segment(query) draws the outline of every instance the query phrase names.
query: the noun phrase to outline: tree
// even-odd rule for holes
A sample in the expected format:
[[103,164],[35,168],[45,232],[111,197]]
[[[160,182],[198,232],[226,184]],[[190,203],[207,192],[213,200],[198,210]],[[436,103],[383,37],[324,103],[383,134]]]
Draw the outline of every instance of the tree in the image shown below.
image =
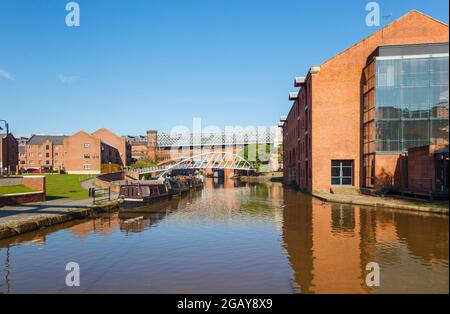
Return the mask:
[[134,163],[130,165],[131,168],[138,169],[153,167],[157,166],[157,163],[147,158],[143,158],[143,159],[138,160]]

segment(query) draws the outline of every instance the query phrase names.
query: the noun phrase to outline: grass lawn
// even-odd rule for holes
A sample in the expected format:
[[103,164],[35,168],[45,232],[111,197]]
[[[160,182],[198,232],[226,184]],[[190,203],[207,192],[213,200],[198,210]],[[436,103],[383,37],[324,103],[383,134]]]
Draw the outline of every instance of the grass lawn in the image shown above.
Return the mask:
[[84,189],[80,184],[85,181],[95,177],[95,175],[46,175],[46,196],[47,200],[58,199],[63,198],[72,200],[76,200],[88,198],[88,191]]
[[22,193],[33,192],[34,190],[30,188],[23,185],[15,185],[13,186],[0,186],[0,195],[11,194]]

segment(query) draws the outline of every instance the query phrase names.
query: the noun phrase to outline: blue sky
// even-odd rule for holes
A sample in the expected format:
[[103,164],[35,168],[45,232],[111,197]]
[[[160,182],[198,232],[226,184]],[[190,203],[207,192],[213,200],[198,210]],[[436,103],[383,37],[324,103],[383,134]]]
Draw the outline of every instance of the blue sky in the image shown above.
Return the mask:
[[[201,117],[203,125],[232,126],[267,126],[276,124],[280,116],[287,114],[290,104],[287,98],[288,92],[294,90],[292,78],[305,74],[311,65],[319,64],[378,29],[365,24],[365,6],[368,1],[354,0],[339,1],[319,0],[136,0],[130,1],[78,0],[81,10],[81,27],[69,29],[65,24],[67,0],[0,0],[0,119],[7,119],[14,135],[28,135],[34,133],[59,133],[70,134],[80,130],[93,131],[101,127],[106,127],[120,134],[144,134],[147,129],[166,131],[177,125],[191,126],[193,117]],[[442,0],[388,0],[380,2],[383,27],[414,8],[448,23],[448,0]]]

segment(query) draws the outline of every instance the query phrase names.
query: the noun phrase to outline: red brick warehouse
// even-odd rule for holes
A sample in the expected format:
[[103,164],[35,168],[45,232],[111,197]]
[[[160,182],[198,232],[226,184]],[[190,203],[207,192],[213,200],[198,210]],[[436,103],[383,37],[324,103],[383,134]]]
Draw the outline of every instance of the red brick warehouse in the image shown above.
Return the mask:
[[399,157],[410,148],[428,145],[448,145],[448,46],[449,30],[447,25],[418,11],[412,11],[341,53],[318,66],[311,67],[305,78],[296,78],[295,86],[300,88],[299,92],[291,93],[289,98],[294,102],[284,124],[283,133],[284,179],[287,184],[293,184],[310,191],[323,190],[339,185],[374,188],[382,184],[385,177],[394,177]]

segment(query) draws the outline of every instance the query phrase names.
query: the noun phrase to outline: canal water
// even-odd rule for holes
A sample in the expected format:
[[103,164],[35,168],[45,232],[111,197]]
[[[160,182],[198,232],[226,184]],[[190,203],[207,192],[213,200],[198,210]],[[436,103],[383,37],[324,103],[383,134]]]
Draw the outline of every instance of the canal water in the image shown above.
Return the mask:
[[[0,293],[108,293],[386,293],[449,293],[449,216],[430,215],[325,203],[276,183],[252,185],[229,180],[223,182],[208,180],[205,188],[180,198],[151,205],[144,213],[115,213],[88,220],[75,221],[0,242]],[[71,261],[80,265],[80,287],[66,287],[66,265]],[[367,287],[365,279],[368,273],[366,265],[372,262],[378,263],[380,270],[380,287]],[[140,216],[145,218],[130,224],[123,221]]]

